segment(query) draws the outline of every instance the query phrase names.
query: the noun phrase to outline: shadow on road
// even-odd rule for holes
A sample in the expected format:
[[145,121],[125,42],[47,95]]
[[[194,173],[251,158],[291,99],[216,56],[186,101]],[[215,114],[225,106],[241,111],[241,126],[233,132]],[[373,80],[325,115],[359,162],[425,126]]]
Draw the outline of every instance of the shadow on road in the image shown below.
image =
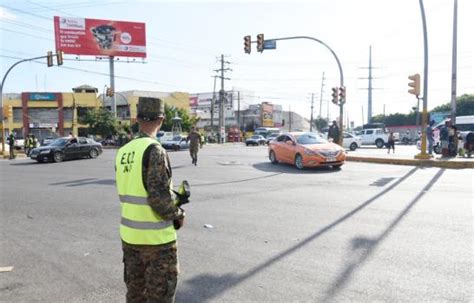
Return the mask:
[[364,202],[351,211],[340,217],[333,222],[325,226],[306,238],[296,245],[287,249],[243,274],[228,274],[220,275],[202,274],[183,282],[186,286],[182,289],[178,289],[177,298],[179,302],[204,302],[213,298],[217,295],[226,291],[236,286],[254,275],[280,261],[315,240],[335,227],[350,218],[387,193],[392,190],[401,183],[416,172],[418,168],[414,167],[402,177],[391,185],[380,192],[373,197]]
[[269,162],[262,162],[251,165],[257,169],[266,172],[274,172],[292,174],[319,174],[332,173],[336,173],[341,171],[341,169],[334,169],[330,167],[306,168],[302,170],[297,169],[295,166],[283,163],[273,164]]
[[49,185],[56,185],[54,186],[63,185],[69,187],[92,185],[96,184],[97,185],[115,185],[115,180],[113,179],[102,179],[92,178],[88,178],[86,179],[81,179],[62,182],[52,183]]
[[262,179],[269,178],[282,174],[280,173],[276,173],[274,174],[273,174],[257,177],[243,179],[237,180],[226,181],[222,182],[206,183],[195,183],[189,184],[193,187],[197,187],[210,186],[228,184],[232,184],[246,182]]
[[445,169],[440,169],[437,173],[420,192],[416,197],[412,199],[408,205],[403,210],[390,224],[378,237],[372,239],[367,237],[361,236],[356,237],[351,240],[351,246],[355,256],[353,262],[348,262],[345,267],[326,292],[325,298],[321,301],[326,302],[332,301],[339,291],[340,291],[347,285],[355,271],[364,264],[377,248],[410,211],[415,204],[425,195],[444,173]]

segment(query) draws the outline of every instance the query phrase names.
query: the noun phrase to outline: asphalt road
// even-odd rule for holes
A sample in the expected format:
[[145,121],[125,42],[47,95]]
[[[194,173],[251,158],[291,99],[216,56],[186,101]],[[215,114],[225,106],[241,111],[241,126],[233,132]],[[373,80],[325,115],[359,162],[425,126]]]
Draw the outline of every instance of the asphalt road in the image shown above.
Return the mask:
[[[289,165],[271,165],[266,156],[266,147],[222,146],[207,146],[201,151],[198,166],[193,167],[187,151],[170,153],[175,184],[186,178],[192,186],[192,203],[186,206],[187,218],[186,225],[179,233],[180,278],[176,302],[360,302],[376,301],[431,302],[440,301],[473,302],[473,170],[453,170],[349,162],[341,170],[323,169],[297,170]],[[0,267],[14,266],[13,271],[0,273],[0,302],[124,302],[122,255],[118,231],[120,212],[114,184],[113,150],[107,150],[97,159],[68,161],[56,164],[38,164],[29,160],[0,161]]]

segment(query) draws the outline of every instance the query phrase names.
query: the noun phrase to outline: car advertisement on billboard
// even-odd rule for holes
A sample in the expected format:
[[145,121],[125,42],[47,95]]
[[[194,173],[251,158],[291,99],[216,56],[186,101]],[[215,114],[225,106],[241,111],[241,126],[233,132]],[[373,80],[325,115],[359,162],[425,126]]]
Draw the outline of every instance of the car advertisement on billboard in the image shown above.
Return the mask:
[[146,58],[146,46],[145,23],[106,20],[64,17],[55,16],[54,19],[56,51],[62,51],[66,54],[81,55],[137,57]]

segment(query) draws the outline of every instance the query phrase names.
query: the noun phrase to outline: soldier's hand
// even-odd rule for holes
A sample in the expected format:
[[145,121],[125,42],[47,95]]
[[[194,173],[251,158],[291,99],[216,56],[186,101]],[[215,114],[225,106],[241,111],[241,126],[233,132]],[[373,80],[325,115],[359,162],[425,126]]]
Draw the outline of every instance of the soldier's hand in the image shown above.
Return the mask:
[[184,226],[185,213],[183,209],[181,209],[182,211],[182,215],[177,219],[173,220],[173,224],[175,229],[178,230],[183,226]]

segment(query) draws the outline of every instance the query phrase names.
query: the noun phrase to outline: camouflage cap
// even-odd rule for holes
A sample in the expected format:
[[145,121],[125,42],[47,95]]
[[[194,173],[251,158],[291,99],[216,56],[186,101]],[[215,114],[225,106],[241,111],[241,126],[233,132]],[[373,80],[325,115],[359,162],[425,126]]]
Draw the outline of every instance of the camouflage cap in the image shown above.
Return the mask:
[[164,116],[164,101],[158,98],[148,97],[139,97],[137,108],[137,118],[147,121],[152,121]]

